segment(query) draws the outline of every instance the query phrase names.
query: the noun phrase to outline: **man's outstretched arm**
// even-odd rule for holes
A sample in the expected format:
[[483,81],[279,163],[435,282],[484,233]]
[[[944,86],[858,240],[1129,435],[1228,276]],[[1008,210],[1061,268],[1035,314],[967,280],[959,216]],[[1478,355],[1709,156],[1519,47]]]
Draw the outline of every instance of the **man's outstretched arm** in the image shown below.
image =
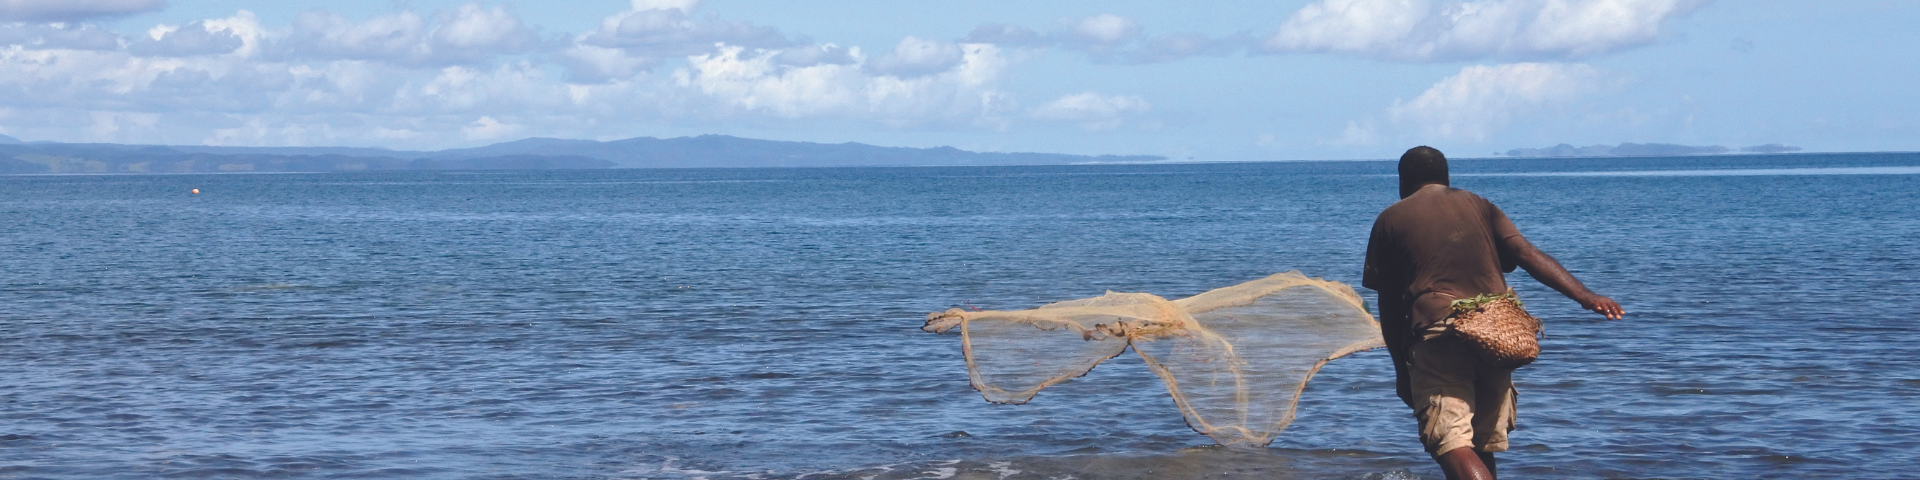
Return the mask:
[[1613,299],[1593,293],[1589,290],[1553,258],[1535,247],[1522,236],[1514,235],[1504,239],[1505,245],[1515,256],[1516,263],[1534,278],[1543,284],[1576,301],[1584,308],[1601,314],[1610,319],[1619,320],[1624,314],[1623,310]]

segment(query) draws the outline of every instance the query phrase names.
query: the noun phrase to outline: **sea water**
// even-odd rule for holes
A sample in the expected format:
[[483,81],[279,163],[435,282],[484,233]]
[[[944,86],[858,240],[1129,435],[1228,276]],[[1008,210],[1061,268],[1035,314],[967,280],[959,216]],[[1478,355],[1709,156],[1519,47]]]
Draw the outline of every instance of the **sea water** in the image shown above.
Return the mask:
[[[957,338],[918,331],[926,313],[954,307],[1020,309],[1117,290],[1180,297],[1289,270],[1356,284],[1372,217],[1397,198],[1392,162],[1279,163],[928,168],[853,168],[0,177],[0,477],[13,478],[1165,478],[1437,478],[1406,408],[1393,394],[1386,352],[1368,351],[1330,363],[1305,393],[1297,421],[1268,449],[1220,449],[1186,427],[1159,380],[1129,354],[1019,406],[988,404],[970,389]],[[1548,325],[1542,360],[1517,372],[1521,417],[1501,472],[1517,478],[1907,477],[1920,453],[1920,154],[1855,154],[1611,159],[1455,160],[1455,185],[1486,196],[1592,289],[1620,301],[1628,318],[1609,323],[1516,272],[1508,279]]]

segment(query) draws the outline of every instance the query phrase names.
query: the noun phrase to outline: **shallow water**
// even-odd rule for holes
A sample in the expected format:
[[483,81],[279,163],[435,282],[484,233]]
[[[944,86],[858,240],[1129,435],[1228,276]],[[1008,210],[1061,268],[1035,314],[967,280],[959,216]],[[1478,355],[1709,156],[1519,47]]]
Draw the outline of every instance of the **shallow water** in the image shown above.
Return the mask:
[[[1116,289],[1179,297],[1291,269],[1354,283],[1371,217],[1395,198],[1391,162],[1026,167],[0,177],[0,476],[9,478],[290,477],[461,478],[1437,478],[1392,387],[1383,350],[1332,362],[1305,394],[1298,421],[1269,449],[1222,450],[1186,428],[1157,378],[1127,354],[1022,406],[988,405],[969,389],[956,338],[919,332],[925,313],[963,305],[1012,310]],[[1510,280],[1549,325],[1543,360],[1519,372],[1522,423],[1501,469],[1516,478],[1900,477],[1920,458],[1920,303],[1920,154],[1455,161],[1456,183],[1499,203],[1533,241],[1629,310],[1628,321],[1606,323],[1517,273]]]

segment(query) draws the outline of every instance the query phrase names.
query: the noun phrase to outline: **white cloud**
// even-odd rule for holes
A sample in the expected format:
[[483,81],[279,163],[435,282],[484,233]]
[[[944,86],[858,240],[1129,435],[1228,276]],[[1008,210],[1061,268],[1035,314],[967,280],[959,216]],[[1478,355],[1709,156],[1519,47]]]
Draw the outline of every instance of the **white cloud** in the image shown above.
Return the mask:
[[947,71],[960,64],[964,55],[959,45],[951,43],[909,36],[902,39],[896,46],[894,50],[870,62],[869,66],[873,71],[884,74],[905,77],[923,76]]
[[292,33],[280,41],[280,50],[294,58],[372,60],[409,65],[434,65],[467,64],[491,60],[496,56],[528,52],[538,44],[538,36],[501,7],[488,9],[475,4],[467,4],[454,11],[436,15],[433,22],[413,11],[403,11],[356,22],[324,11],[311,11],[296,17]]
[[1115,44],[1131,40],[1139,35],[1142,29],[1139,23],[1129,18],[1111,14],[1102,14],[1084,19],[1072,30],[1075,37],[1081,40],[1098,44]]
[[859,109],[859,104],[865,100],[865,76],[856,67],[829,64],[785,69],[775,61],[776,52],[746,53],[743,47],[726,47],[716,54],[691,56],[689,68],[675,72],[680,85],[696,89],[729,109],[762,112],[789,118],[822,115],[842,115]]
[[[1395,123],[1412,128],[1431,138],[1484,140],[1495,131],[1522,117],[1547,112],[1602,88],[1608,79],[1605,72],[1584,64],[1517,63],[1488,66],[1470,66],[1434,85],[1412,101],[1396,103],[1388,109],[1388,115]],[[1371,129],[1350,123],[1347,141],[1372,140]]]
[[[710,53],[716,43],[752,47],[768,48],[785,46],[791,43],[778,30],[742,22],[728,22],[715,19],[699,20],[693,19],[689,10],[696,6],[696,2],[635,1],[635,10],[624,11],[603,19],[601,27],[596,31],[583,36],[577,41],[583,44],[603,47],[624,49],[639,56],[673,56]],[[661,4],[674,4],[663,8]]]
[[363,22],[353,22],[339,15],[320,11],[308,11],[295,19],[292,36],[285,40],[283,46],[297,56],[308,58],[330,58],[391,61],[408,61],[409,57],[423,57],[431,53],[424,41],[426,22],[419,14],[410,11],[378,16]]
[[1349,121],[1340,136],[1327,143],[1344,146],[1366,146],[1375,144],[1379,135],[1371,120],[1366,121]]
[[242,42],[242,46],[232,53],[244,57],[251,57],[257,53],[268,36],[266,30],[260,25],[256,16],[251,11],[241,10],[231,17],[204,20],[200,22],[209,32],[226,32],[239,38]]
[[1134,64],[1169,62],[1195,56],[1235,54],[1259,43],[1246,34],[1237,34],[1216,38],[1197,33],[1183,32],[1157,36],[1144,35],[1145,27],[1134,19],[1112,14],[1100,14],[1064,24],[1054,31],[1043,33],[1020,26],[990,23],[980,25],[962,39],[961,43],[988,43],[1012,47],[1049,48],[1057,47],[1085,52],[1097,61]]
[[797,46],[783,49],[775,59],[779,63],[784,65],[802,67],[823,64],[832,64],[845,65],[859,63],[862,57],[860,47],[843,47],[831,43],[827,44]]
[[[1084,52],[1097,62],[1144,63],[1241,52],[1263,43],[1252,36],[1154,32],[1145,21],[1109,14],[1064,20],[1044,32],[1010,25],[983,25],[961,41],[916,36],[870,49],[804,40],[764,26],[707,15],[694,0],[640,0],[579,31],[542,40],[508,9],[475,2],[439,11],[398,11],[370,18],[348,18],[315,10],[291,23],[263,27],[251,13],[126,30],[128,35],[77,22],[0,22],[0,130],[30,138],[74,141],[382,145],[411,148],[458,146],[519,135],[614,137],[671,129],[683,133],[713,126],[780,129],[830,123],[916,130],[995,129],[1032,125],[1099,130],[1147,128],[1166,116],[1141,97],[1084,92],[1024,105],[1002,87],[1008,67],[1048,47]],[[1301,11],[1297,32],[1330,44],[1303,50],[1417,60],[1457,58],[1591,55],[1658,40],[1667,20],[1695,6],[1683,0],[1612,0],[1404,1],[1407,10],[1381,9],[1387,0],[1326,0]],[[1326,133],[1343,145],[1399,140],[1410,131],[1445,138],[1480,138],[1568,107],[1607,82],[1607,75],[1585,65],[1548,63],[1470,67],[1382,113]]]
[[1012,109],[1010,97],[995,86],[1007,63],[996,46],[980,44],[960,45],[960,61],[943,71],[912,77],[903,77],[890,74],[870,75],[861,66],[826,63],[797,67],[779,64],[780,50],[747,52],[744,48],[729,46],[714,54],[689,57],[690,66],[674,74],[679,85],[694,89],[721,107],[720,114],[757,112],[787,118],[820,117],[875,121],[892,126],[947,123],[993,126],[999,122],[998,114]]
[[59,22],[69,22],[101,17],[121,16],[158,10],[166,8],[166,0],[0,0],[0,21]]
[[793,44],[777,30],[744,22],[728,22],[712,18],[694,19],[692,13],[698,6],[698,0],[632,0],[632,8],[603,18],[597,30],[576,36],[571,45],[559,52],[561,63],[567,67],[569,75],[574,81],[600,83],[626,79],[657,67],[669,59],[715,53],[722,44],[755,48],[780,48]]
[[[771,28],[688,14],[699,6],[693,1],[646,0],[559,44],[542,42],[506,9],[473,4],[438,12],[399,11],[359,20],[314,10],[288,24],[264,28],[252,13],[147,28],[126,36],[81,23],[0,24],[0,129],[35,139],[132,143],[201,143],[231,145],[378,145],[403,148],[441,148],[527,135],[594,137],[629,136],[665,125],[693,130],[706,125],[815,125],[825,122],[919,129],[1002,129],[1027,118],[1000,83],[1013,60],[998,46],[909,37],[873,56],[857,47],[794,42]],[[1086,115],[1077,122],[1095,126],[1112,120]]]
[[11,23],[0,25],[0,44],[18,46],[24,49],[35,50],[60,49],[91,50],[115,50],[121,48],[121,35],[87,24],[54,23],[46,24]]
[[960,43],[988,43],[1006,46],[1044,46],[1049,45],[1054,41],[1048,36],[1029,28],[1013,25],[991,23],[985,23],[978,26],[962,39]]
[[1149,112],[1152,108],[1150,103],[1139,97],[1118,95],[1104,96],[1091,91],[1064,96],[1035,108],[1030,113],[1034,118],[1077,123],[1084,129],[1091,131],[1107,130],[1119,127],[1130,118]]
[[1581,58],[1656,42],[1669,20],[1694,10],[1708,0],[1491,0],[1467,1],[1397,0],[1322,0],[1293,13],[1262,47],[1270,52],[1325,52],[1403,61],[1440,61],[1494,58]]
[[692,11],[698,7],[699,0],[631,0],[631,11],[662,10],[678,10],[684,13]]
[[1269,53],[1332,53],[1388,60],[1424,62],[1493,59],[1565,59],[1584,58],[1658,42],[1669,22],[1712,0],[1318,0],[1289,15],[1277,30],[1261,39],[1245,32],[1216,37],[1192,32],[1150,35],[1140,21],[1113,14],[1102,14],[1067,22],[1046,33],[1015,25],[988,23],[977,26],[961,43],[990,43],[1012,47],[1061,48],[1086,52],[1097,61],[1135,64],[1169,62],[1197,56],[1225,56],[1251,51]]
[[621,49],[577,44],[559,52],[556,59],[566,68],[570,79],[577,82],[595,83],[630,78],[641,74],[659,65],[665,59],[633,56]]
[[136,39],[128,48],[134,54],[154,56],[186,56],[231,53],[245,46],[245,41],[240,35],[228,29],[217,28],[209,25],[204,21],[197,21],[181,26],[162,25],[150,30],[148,37]]
[[108,136],[120,133],[125,129],[134,129],[147,130],[159,123],[159,116],[152,114],[95,111],[88,114],[94,120],[88,130],[97,135]]
[[506,138],[524,130],[523,126],[503,124],[491,116],[483,116],[461,130],[469,140],[496,140]]
[[506,11],[504,7],[484,8],[477,4],[465,4],[456,11],[441,15],[441,25],[430,34],[432,44],[442,56],[461,58],[470,61],[490,58],[495,54],[513,54],[527,51],[539,41],[538,37],[517,18]]

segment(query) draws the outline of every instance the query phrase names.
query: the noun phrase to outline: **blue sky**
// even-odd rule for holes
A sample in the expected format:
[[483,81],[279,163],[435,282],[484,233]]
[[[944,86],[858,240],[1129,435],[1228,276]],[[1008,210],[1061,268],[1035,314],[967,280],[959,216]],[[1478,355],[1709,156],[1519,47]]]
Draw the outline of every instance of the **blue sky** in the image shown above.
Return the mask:
[[1556,144],[1672,143],[1734,147],[1781,143],[1818,151],[1920,151],[1920,3],[1908,1],[1632,0],[1376,0],[1141,2],[619,0],[573,2],[125,0],[0,0],[0,132],[27,140],[214,145],[336,145],[426,149],[473,146],[533,136],[602,139],[715,133],[774,139],[1000,151],[1139,154],[1222,161],[1393,157],[1409,146],[1428,143],[1461,158]]

